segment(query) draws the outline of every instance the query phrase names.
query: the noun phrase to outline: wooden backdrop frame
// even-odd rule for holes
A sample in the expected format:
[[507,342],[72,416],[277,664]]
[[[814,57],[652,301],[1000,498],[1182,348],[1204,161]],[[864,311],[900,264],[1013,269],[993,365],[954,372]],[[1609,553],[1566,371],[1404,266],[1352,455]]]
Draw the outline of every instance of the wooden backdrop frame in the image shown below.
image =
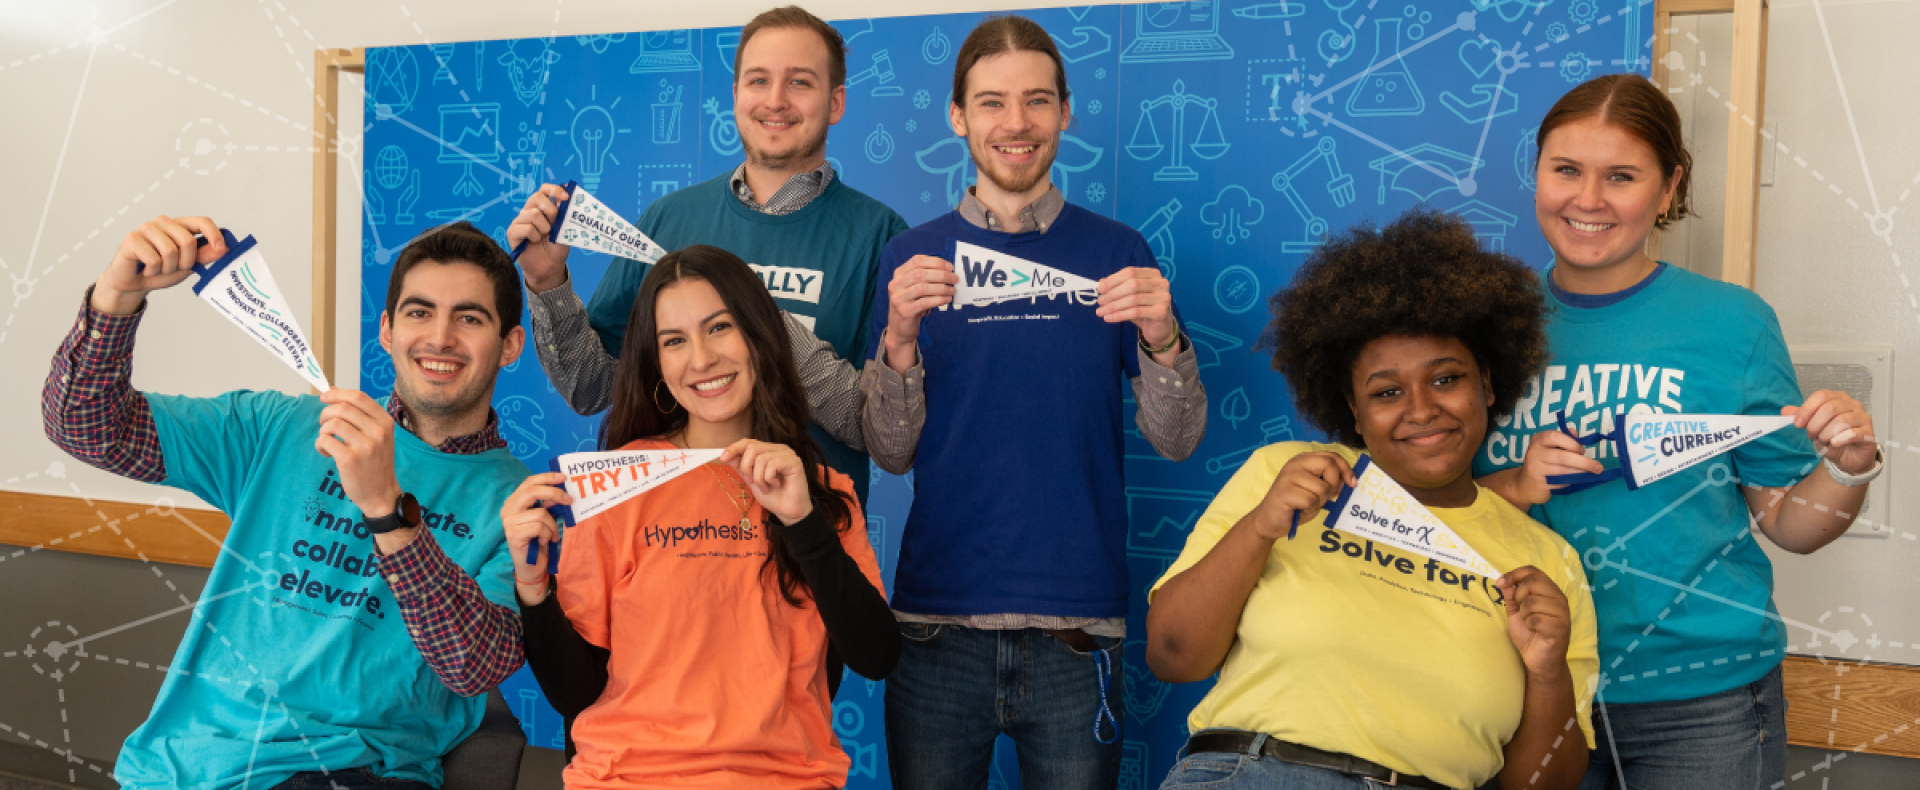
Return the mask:
[[[1722,105],[1728,108],[1728,123],[1721,280],[1752,289],[1754,284],[1759,187],[1760,157],[1767,140],[1763,140],[1766,41],[1769,10],[1765,0],[1654,0],[1654,33],[1651,74],[1664,89],[1666,58],[1671,51],[1670,32],[1674,16],[1721,14],[1733,15],[1732,60],[1732,83]],[[1658,258],[1660,237],[1656,232],[1649,241],[1649,253]]]

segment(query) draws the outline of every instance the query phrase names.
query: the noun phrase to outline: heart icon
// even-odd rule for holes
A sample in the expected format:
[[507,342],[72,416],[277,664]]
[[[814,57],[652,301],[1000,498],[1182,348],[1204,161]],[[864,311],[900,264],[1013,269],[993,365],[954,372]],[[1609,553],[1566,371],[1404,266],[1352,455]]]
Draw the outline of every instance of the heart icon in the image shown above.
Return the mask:
[[1501,53],[1501,46],[1493,39],[1482,38],[1465,42],[1459,47],[1458,56],[1461,62],[1477,77],[1484,77],[1496,64]]

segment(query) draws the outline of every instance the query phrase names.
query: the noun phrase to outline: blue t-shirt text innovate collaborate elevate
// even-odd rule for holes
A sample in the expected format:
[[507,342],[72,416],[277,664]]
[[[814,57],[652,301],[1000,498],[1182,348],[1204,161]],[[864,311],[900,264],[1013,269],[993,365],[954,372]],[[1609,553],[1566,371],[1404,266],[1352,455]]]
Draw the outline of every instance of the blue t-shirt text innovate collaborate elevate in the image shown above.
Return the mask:
[[[1097,296],[1088,292],[932,311],[922,319],[918,340],[925,368],[926,417],[914,460],[916,490],[902,540],[892,604],[897,611],[928,615],[1025,614],[1104,618],[1122,616],[1127,611],[1122,390],[1138,372],[1137,330],[1131,322],[1107,323],[1095,314]],[[1142,236],[1130,227],[1069,204],[1047,232],[1003,233],[977,228],[953,211],[903,234],[888,245],[880,260],[878,302],[899,266],[920,253],[951,260],[956,239],[1097,281],[1127,266],[1158,266]],[[886,310],[876,310],[868,353],[870,359],[886,326]]]
[[[362,515],[343,493],[336,464],[313,449],[324,405],[317,397],[242,391],[208,399],[146,394],[158,431],[169,485],[195,494],[231,516],[233,521],[150,715],[125,741],[114,776],[125,787],[267,788],[298,772],[367,766],[382,776],[442,784],[440,757],[478,728],[486,697],[460,697],[448,689],[420,656],[380,567],[371,536],[354,534]],[[497,509],[530,471],[503,448],[470,456],[441,453],[405,430],[395,430],[395,473],[401,485],[418,499],[427,528],[448,557],[476,580],[489,601],[515,607],[508,553]]]
[[[782,310],[793,314],[857,369],[862,367],[870,312],[874,302],[876,261],[887,241],[907,229],[905,221],[893,210],[834,178],[819,196],[794,213],[776,216],[751,210],[733,194],[730,173],[677,191],[652,202],[635,226],[668,251],[703,243],[730,251],[752,265]],[[588,306],[589,322],[610,354],[619,358],[633,302],[650,265],[623,258],[614,260],[596,288]],[[869,478],[868,457],[833,439],[816,424],[809,427],[830,466],[854,479],[859,499],[866,501]]]
[[[1742,486],[1791,487],[1815,469],[1818,459],[1804,431],[1790,426],[1635,491],[1618,481],[1551,499],[1530,513],[1567,539],[1585,560],[1598,618],[1604,700],[1631,703],[1694,699],[1756,681],[1784,659],[1785,633],[1772,600],[1772,565],[1750,530]],[[1776,415],[1803,400],[1775,311],[1750,291],[1665,265],[1627,297],[1598,307],[1581,307],[1548,289],[1550,361],[1509,418],[1494,426],[1474,462],[1476,477],[1522,464],[1530,437],[1554,426],[1559,411],[1582,436],[1612,429],[1617,418],[1630,413]],[[1608,441],[1588,452],[1610,468],[1619,464]]]

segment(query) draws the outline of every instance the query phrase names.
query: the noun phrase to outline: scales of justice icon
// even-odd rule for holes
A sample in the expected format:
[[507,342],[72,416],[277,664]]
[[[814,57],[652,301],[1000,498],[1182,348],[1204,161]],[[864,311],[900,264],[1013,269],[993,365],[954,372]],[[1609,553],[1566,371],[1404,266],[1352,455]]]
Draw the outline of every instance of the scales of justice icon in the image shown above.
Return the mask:
[[[1224,138],[1217,111],[1218,100],[1186,93],[1183,79],[1173,82],[1172,93],[1141,102],[1141,114],[1126,150],[1137,160],[1154,161],[1169,149],[1161,141],[1158,123],[1153,119],[1157,111],[1169,117],[1172,140],[1169,162],[1154,173],[1155,181],[1196,181],[1199,177],[1198,172],[1186,164],[1187,153],[1205,160],[1214,160],[1225,154],[1231,145]],[[1191,109],[1197,107],[1204,111],[1189,143],[1187,122]]]

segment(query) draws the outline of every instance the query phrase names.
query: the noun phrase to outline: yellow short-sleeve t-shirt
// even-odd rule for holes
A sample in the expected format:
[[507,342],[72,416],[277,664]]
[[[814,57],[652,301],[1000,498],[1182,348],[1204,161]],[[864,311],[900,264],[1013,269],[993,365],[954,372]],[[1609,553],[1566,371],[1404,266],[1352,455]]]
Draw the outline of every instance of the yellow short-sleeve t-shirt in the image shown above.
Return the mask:
[[[1302,520],[1295,538],[1276,541],[1242,614],[1217,683],[1188,717],[1191,731],[1223,727],[1265,733],[1282,740],[1358,757],[1455,787],[1479,787],[1503,768],[1503,749],[1520,725],[1525,685],[1525,669],[1507,631],[1504,603],[1491,581],[1324,526],[1324,512]],[[1593,746],[1590,707],[1598,663],[1593,606],[1579,558],[1563,539],[1483,487],[1471,506],[1431,510],[1493,565],[1507,571],[1531,564],[1554,579],[1569,600],[1572,630],[1567,658],[1576,695],[1579,725]],[[1242,517],[1259,505],[1286,462],[1303,452],[1334,452],[1353,464],[1361,452],[1343,445],[1288,442],[1262,448],[1233,476],[1196,524],[1181,554],[1148,595],[1200,561]]]

